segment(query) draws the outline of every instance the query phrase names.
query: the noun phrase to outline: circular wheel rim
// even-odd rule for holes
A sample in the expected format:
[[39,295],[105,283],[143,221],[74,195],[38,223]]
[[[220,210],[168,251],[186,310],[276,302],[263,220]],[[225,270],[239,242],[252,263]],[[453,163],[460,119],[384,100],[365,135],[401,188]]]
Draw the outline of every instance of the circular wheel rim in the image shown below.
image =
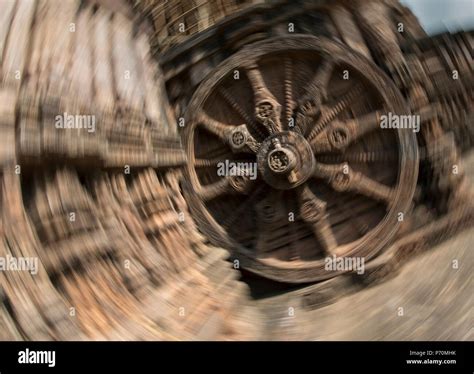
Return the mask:
[[[299,35],[277,37],[250,45],[229,58],[217,67],[214,73],[205,79],[195,93],[188,107],[185,117],[186,128],[184,132],[184,141],[188,156],[188,163],[186,167],[184,189],[193,215],[201,231],[206,234],[212,243],[229,249],[243,268],[274,280],[293,283],[300,283],[327,279],[348,271],[344,270],[326,271],[324,258],[300,262],[282,261],[255,257],[255,252],[233,239],[209,211],[200,196],[201,184],[195,168],[194,141],[194,133],[198,123],[196,116],[210,96],[213,89],[232,72],[242,67],[242,62],[250,70],[265,56],[280,52],[302,52],[315,53],[332,62],[333,66],[347,65],[373,86],[393,114],[408,114],[409,110],[403,98],[396,87],[382,71],[370,61],[339,43],[323,38]],[[412,198],[415,191],[418,172],[418,150],[416,136],[413,131],[405,129],[395,129],[398,152],[398,175],[392,200],[385,216],[367,235],[347,246],[341,246],[345,251],[333,253],[340,257],[363,257],[366,261],[378,254],[394,236],[400,224],[398,214],[407,212],[410,207]],[[317,142],[321,135],[309,130],[306,136]],[[300,105],[297,109],[295,118],[311,109]],[[247,145],[257,153],[259,147],[255,145],[255,139],[250,136],[251,140]],[[260,122],[263,127],[269,129],[276,123],[264,124]],[[314,99],[316,106],[322,103],[318,99]],[[330,173],[323,166],[321,173]],[[325,128],[331,127],[332,121]],[[239,133],[237,139],[242,139]]]

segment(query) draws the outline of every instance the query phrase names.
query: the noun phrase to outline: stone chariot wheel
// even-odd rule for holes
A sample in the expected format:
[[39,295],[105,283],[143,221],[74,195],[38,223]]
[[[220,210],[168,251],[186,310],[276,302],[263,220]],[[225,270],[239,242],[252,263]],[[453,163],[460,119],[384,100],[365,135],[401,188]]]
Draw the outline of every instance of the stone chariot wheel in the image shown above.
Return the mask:
[[[395,235],[400,224],[399,218],[410,209],[418,175],[418,148],[415,133],[407,128],[380,128],[381,116],[409,114],[409,110],[399,92],[387,76],[370,61],[341,44],[327,39],[310,36],[295,35],[270,39],[250,45],[230,57],[205,79],[195,93],[188,107],[185,120],[184,140],[188,157],[184,187],[192,212],[200,228],[214,244],[228,248],[243,268],[278,281],[297,283],[327,279],[350,269],[327,268],[328,258],[345,257],[363,257],[366,261],[381,251]],[[225,174],[217,172],[225,164]]]

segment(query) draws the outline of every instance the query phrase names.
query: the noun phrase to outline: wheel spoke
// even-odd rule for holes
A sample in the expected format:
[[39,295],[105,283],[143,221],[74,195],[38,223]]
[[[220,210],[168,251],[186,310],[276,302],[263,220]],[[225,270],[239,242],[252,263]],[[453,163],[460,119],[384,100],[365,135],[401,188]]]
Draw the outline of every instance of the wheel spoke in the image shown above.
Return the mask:
[[322,109],[322,103],[327,99],[327,87],[334,69],[334,64],[331,60],[323,60],[306,89],[306,92],[298,102],[296,120],[297,118],[297,127],[304,135],[308,131],[314,118]]
[[360,84],[358,84],[353,87],[339,100],[334,104],[330,106],[323,105],[321,108],[321,115],[311,131],[307,138],[309,141],[313,140],[316,136],[324,130],[328,124],[349,107],[363,92],[363,86]]
[[253,89],[256,102],[264,100],[270,98],[275,99],[267,87],[265,83],[262,75],[257,64],[253,64],[246,68],[246,72]]
[[260,127],[256,125],[254,120],[250,116],[235,100],[231,93],[223,87],[220,87],[219,90],[220,95],[222,96],[229,106],[233,108],[238,115],[251,127],[255,130],[260,139],[266,138]]
[[285,102],[287,127],[290,128],[289,124],[292,119],[294,107],[295,103],[293,97],[293,64],[291,59],[287,56],[285,59]]
[[322,153],[332,151],[343,151],[351,144],[358,140],[366,134],[380,128],[380,123],[381,111],[375,111],[361,117],[344,121],[335,121],[310,142],[312,148],[315,153]]
[[392,162],[397,161],[399,156],[397,151],[390,149],[376,149],[369,151],[355,151],[340,153],[336,153],[326,154],[318,156],[318,161],[325,163],[340,163],[342,162],[359,163],[367,164],[372,163],[381,163]]
[[281,124],[280,118],[282,109],[280,104],[269,90],[266,85],[259,69],[255,63],[246,68],[246,72],[253,89],[255,101],[255,113],[257,121],[263,125],[271,135],[283,130]]
[[334,63],[328,60],[323,60],[308,86],[306,90],[306,93],[299,102],[299,110],[302,114],[312,116],[316,115],[321,108],[321,103],[327,98],[327,87],[334,68]]
[[326,207],[326,203],[315,196],[309,188],[308,185],[298,189],[298,198],[300,206],[300,215],[304,222],[306,222],[311,228],[314,235],[321,244],[326,254],[331,254],[335,252],[338,245],[327,216]]
[[243,194],[248,194],[248,193],[253,185],[254,181],[245,176],[237,176],[233,177],[226,177],[222,178],[216,182],[208,185],[201,186],[197,192],[198,196],[204,201],[209,201],[223,195],[240,193]]
[[246,209],[250,209],[259,195],[265,185],[260,184],[252,191],[243,203],[239,204],[239,207],[232,212],[224,221],[222,225],[224,228],[229,229],[234,223],[236,219],[240,217]]
[[223,87],[219,87],[219,92],[229,106],[231,106],[235,111],[241,118],[243,120],[247,123],[250,124],[252,123],[252,119],[242,107],[237,103],[228,90]]
[[232,126],[227,125],[219,121],[215,120],[202,111],[197,117],[198,124],[202,125],[206,130],[220,138],[223,142],[227,143],[227,139],[229,134],[232,130]]
[[267,253],[273,249],[271,239],[278,235],[278,231],[282,228],[278,226],[278,222],[282,220],[282,218],[285,214],[285,209],[283,205],[283,200],[281,197],[282,192],[274,190],[269,194],[265,195],[255,206],[257,219],[257,235],[255,246],[257,254]]
[[389,206],[392,202],[396,191],[391,187],[387,186],[372,179],[358,172],[352,170],[347,163],[335,165],[327,165],[318,163],[315,167],[314,176],[326,180],[334,190],[341,192],[349,191],[358,193],[379,201],[384,202]]
[[233,192],[230,184],[230,178],[222,178],[216,182],[205,186],[201,186],[197,192],[198,196],[204,201],[209,201],[219,196]]
[[335,66],[333,62],[326,59],[322,61],[322,62],[313,78],[309,87],[308,92],[311,96],[320,95],[323,100],[327,97],[327,88]]
[[376,181],[366,176],[359,172],[354,172],[353,175],[352,188],[354,191],[379,201],[384,202],[389,205],[393,200],[395,193],[394,189],[390,187]]
[[196,159],[194,162],[194,167],[199,168],[203,168],[216,166],[218,163],[222,161],[223,160],[219,157],[220,158],[206,159]]
[[238,153],[238,152],[253,153],[257,153],[260,143],[255,140],[248,130],[247,125],[243,124],[238,126],[227,125],[210,117],[210,116],[202,112],[198,115],[197,120],[198,124],[202,125],[205,129],[212,133],[221,139],[224,143],[229,145],[233,152]]

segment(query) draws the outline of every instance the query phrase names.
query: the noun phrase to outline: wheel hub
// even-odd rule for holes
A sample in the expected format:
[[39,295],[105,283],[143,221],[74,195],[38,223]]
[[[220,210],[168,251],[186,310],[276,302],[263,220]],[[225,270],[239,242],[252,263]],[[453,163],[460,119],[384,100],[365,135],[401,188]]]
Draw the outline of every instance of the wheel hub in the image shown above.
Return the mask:
[[309,143],[304,137],[297,133],[292,131],[285,131],[270,136],[264,140],[260,149],[257,155],[257,161],[260,174],[268,185],[274,188],[282,190],[286,190],[294,188],[306,182],[311,175],[315,163],[315,159]]

